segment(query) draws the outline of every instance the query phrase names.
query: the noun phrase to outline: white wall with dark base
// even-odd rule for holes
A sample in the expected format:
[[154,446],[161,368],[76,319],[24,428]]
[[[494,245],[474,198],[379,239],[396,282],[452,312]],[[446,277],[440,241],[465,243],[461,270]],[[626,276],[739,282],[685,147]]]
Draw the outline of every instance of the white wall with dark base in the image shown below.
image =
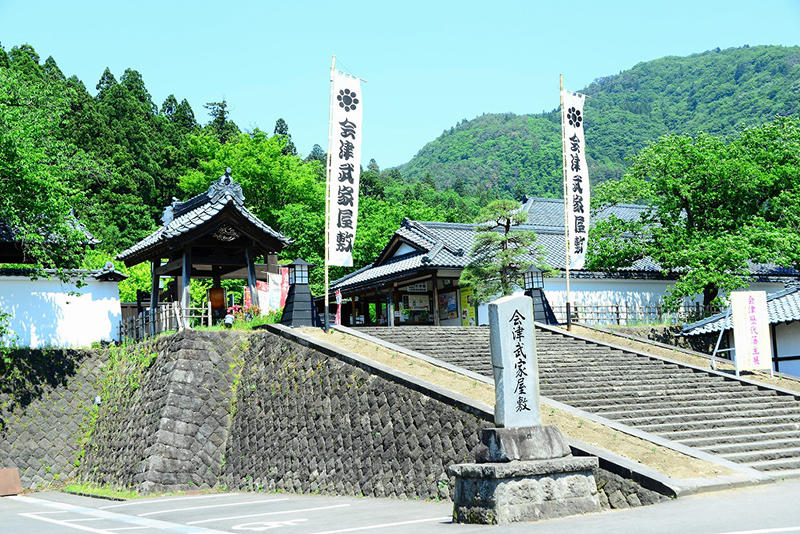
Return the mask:
[[28,276],[0,276],[0,311],[11,314],[9,321],[13,339],[8,336],[1,339],[4,344],[14,340],[18,346],[41,347],[89,347],[93,342],[117,340],[121,318],[121,312],[118,285],[117,281],[101,281],[89,276],[85,281],[86,285],[80,288],[74,283],[67,283],[52,279],[31,280]]

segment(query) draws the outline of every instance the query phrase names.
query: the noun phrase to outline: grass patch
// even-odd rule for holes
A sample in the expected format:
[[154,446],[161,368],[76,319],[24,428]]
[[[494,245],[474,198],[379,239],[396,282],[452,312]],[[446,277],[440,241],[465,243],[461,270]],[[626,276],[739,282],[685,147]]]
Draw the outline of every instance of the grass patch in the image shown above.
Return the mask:
[[62,490],[66,492],[116,499],[132,499],[143,498],[144,496],[134,490],[113,487],[111,486],[96,485],[88,483],[72,483],[64,486]]

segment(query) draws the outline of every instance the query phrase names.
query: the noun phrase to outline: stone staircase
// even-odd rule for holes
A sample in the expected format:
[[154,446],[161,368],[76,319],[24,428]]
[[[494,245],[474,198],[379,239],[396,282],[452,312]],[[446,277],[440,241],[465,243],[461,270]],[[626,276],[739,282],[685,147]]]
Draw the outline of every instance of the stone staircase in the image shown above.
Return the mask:
[[[747,384],[735,379],[611,347],[599,342],[586,341],[566,334],[537,327],[536,334],[541,394],[552,399],[759,470],[788,475],[800,474],[800,399],[772,389]],[[370,327],[359,331],[487,376],[492,376],[488,327]]]

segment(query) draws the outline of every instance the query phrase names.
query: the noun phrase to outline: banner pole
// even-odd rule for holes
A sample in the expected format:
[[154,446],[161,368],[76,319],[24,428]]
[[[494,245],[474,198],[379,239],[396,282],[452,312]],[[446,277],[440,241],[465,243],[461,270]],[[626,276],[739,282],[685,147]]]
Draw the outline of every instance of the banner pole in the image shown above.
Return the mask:
[[331,158],[331,149],[332,143],[331,138],[334,89],[335,55],[332,55],[330,74],[330,91],[329,114],[328,144],[327,153],[326,176],[325,211],[325,240],[324,263],[324,329],[327,333],[330,327],[329,318],[329,256],[330,234],[329,230],[330,214]]
[[563,77],[560,73],[560,89],[561,125],[562,147],[562,164],[563,186],[564,208],[564,217],[565,247],[566,267],[565,271],[566,277],[566,301],[567,329],[571,331],[571,318],[570,285],[570,249],[568,219],[568,192],[566,166],[566,157],[564,119]]

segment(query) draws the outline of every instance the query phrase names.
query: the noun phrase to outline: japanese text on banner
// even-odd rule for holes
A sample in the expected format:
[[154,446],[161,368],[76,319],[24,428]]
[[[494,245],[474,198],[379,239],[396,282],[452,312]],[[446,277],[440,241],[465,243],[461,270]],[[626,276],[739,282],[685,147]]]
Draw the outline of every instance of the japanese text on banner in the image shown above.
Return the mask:
[[362,98],[359,80],[336,70],[333,75],[333,86],[330,165],[328,238],[329,256],[328,264],[336,266],[353,266],[352,253],[356,232],[358,208],[361,149]]
[[588,171],[585,154],[585,141],[583,123],[583,108],[585,96],[567,91],[563,91],[563,103],[562,116],[564,137],[563,144],[565,172],[565,186],[567,217],[567,233],[569,246],[570,269],[580,269],[584,268],[588,240],[590,200],[590,189]]

